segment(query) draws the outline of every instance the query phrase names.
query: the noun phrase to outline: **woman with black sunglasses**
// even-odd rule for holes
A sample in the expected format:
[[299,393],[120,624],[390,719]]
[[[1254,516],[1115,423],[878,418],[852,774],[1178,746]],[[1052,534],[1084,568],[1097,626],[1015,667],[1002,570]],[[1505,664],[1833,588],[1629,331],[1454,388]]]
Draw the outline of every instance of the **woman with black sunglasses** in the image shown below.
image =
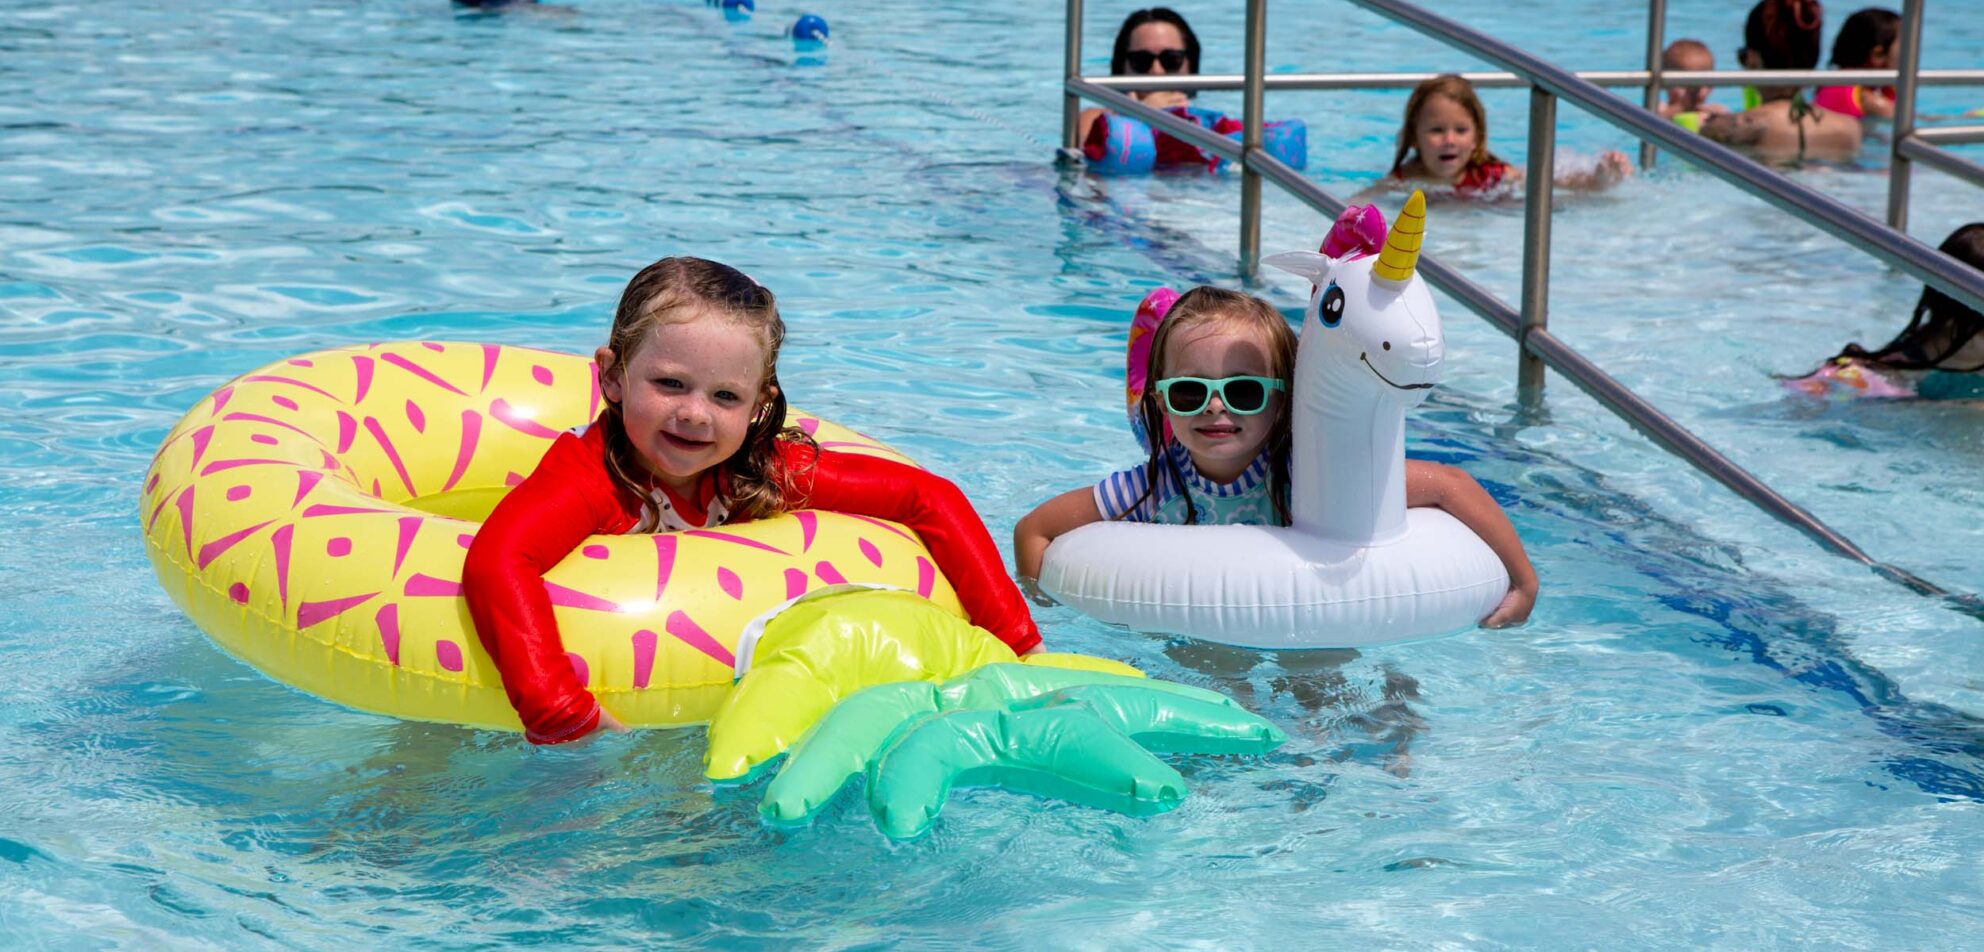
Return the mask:
[[[1110,69],[1111,75],[1166,75],[1199,73],[1200,45],[1195,34],[1181,15],[1165,6],[1136,10],[1125,18],[1115,38]],[[1162,109],[1189,104],[1190,94],[1182,91],[1133,91],[1133,97],[1156,108]],[[1087,141],[1093,123],[1108,112],[1098,108],[1083,110],[1079,118],[1078,141]]]

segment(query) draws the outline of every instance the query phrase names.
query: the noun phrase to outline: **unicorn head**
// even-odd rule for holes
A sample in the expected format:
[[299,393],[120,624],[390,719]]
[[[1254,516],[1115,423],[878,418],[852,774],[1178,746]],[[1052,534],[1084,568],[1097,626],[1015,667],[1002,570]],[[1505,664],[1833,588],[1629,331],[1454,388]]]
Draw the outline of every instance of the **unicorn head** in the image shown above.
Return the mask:
[[1419,404],[1440,379],[1444,347],[1438,315],[1426,285],[1415,271],[1424,234],[1425,202],[1422,192],[1414,192],[1385,236],[1382,250],[1375,258],[1354,248],[1341,257],[1307,252],[1282,253],[1265,258],[1265,263],[1311,279],[1313,286],[1298,350],[1296,389],[1328,400],[1407,407]]

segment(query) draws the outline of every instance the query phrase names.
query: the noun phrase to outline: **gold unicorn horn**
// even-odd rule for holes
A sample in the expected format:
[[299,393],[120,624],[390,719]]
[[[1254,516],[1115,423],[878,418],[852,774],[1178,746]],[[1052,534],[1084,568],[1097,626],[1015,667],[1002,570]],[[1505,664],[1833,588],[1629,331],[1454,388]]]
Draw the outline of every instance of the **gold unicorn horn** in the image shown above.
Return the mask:
[[1371,269],[1374,276],[1398,283],[1404,283],[1412,277],[1423,242],[1425,226],[1425,200],[1422,191],[1414,190],[1387,234],[1385,246],[1376,265]]

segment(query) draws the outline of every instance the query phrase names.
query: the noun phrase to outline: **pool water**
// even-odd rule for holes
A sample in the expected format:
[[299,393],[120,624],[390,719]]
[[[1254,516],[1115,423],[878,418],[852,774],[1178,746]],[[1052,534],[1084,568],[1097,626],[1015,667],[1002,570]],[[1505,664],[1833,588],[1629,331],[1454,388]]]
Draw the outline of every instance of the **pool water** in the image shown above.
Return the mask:
[[[1450,379],[1411,420],[1412,453],[1465,466],[1508,507],[1546,583],[1530,625],[1378,650],[1274,657],[1113,631],[1061,608],[1039,610],[1049,641],[1234,694],[1290,731],[1291,742],[1266,759],[1178,758],[1196,792],[1176,813],[1143,821],[992,790],[960,790],[929,838],[888,844],[849,795],[808,830],[777,834],[758,825],[755,786],[715,789],[700,778],[700,731],[640,732],[577,749],[530,750],[517,736],[360,715],[293,692],[221,654],[171,605],[144,558],[134,507],[144,466],[171,423],[226,378],[305,349],[385,339],[472,339],[582,351],[597,345],[626,278],[662,254],[699,254],[739,265],[777,291],[792,330],[780,374],[797,402],[890,441],[963,484],[1002,540],[1032,504],[1136,459],[1119,404],[1127,313],[1152,286],[1236,281],[1237,181],[1193,174],[1098,182],[1054,169],[1062,3],[816,4],[836,39],[830,52],[800,55],[777,33],[800,10],[768,4],[739,24],[691,0],[582,0],[563,10],[467,15],[437,0],[275,4],[20,0],[0,8],[0,659],[0,946],[54,948],[910,945],[1292,947],[1327,936],[1349,947],[1960,947],[1984,925],[1984,623],[1825,554],[1641,439],[1558,378],[1540,418],[1515,412],[1513,345],[1454,304],[1445,308]],[[1671,159],[1609,194],[1566,199],[1556,224],[1552,328],[1634,388],[1874,554],[1958,591],[1984,591],[1984,411],[1975,399],[1846,404],[1788,397],[1771,374],[1803,372],[1848,340],[1877,343],[1904,324],[1919,285]],[[1336,4],[1274,4],[1269,59],[1279,70],[1468,68],[1476,65],[1404,29]],[[1403,93],[1275,94],[1270,111],[1309,121],[1313,177],[1347,196],[1387,169]],[[1432,6],[1575,68],[1626,67],[1641,58],[1640,15],[1608,3],[1553,0],[1512,19],[1488,3]],[[1513,300],[1519,282],[1520,206],[1439,206],[1429,216],[1429,250]],[[1930,243],[1984,210],[1984,192],[1920,171],[1912,230]],[[1984,21],[1932,2],[1924,66],[1974,66],[1984,54]],[[1797,170],[1799,179],[1878,214],[1887,187],[1877,143],[1856,166]],[[1676,0],[1669,35],[1704,37],[1726,65],[1741,29],[1741,5]],[[1241,4],[1191,14],[1214,72],[1239,70]],[[1324,223],[1271,191],[1267,249],[1314,248]],[[1521,160],[1522,93],[1488,92],[1493,147]],[[1585,157],[1632,142],[1566,107],[1562,148]],[[1118,8],[1091,8],[1089,68],[1102,73]],[[1933,89],[1923,110],[1959,113],[1984,91]],[[1256,290],[1292,310],[1305,287],[1268,276]]]

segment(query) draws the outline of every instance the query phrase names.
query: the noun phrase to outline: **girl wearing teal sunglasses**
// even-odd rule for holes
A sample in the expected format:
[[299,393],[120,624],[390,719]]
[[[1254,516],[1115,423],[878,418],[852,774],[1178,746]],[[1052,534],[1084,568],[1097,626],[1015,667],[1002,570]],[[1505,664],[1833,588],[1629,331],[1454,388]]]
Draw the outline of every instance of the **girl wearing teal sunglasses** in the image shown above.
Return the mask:
[[[1287,403],[1297,338],[1286,319],[1265,300],[1205,285],[1176,297],[1163,288],[1147,297],[1132,328],[1132,419],[1150,451],[1145,462],[1047,500],[1022,519],[1015,528],[1015,558],[1022,578],[1037,578],[1046,547],[1057,537],[1092,521],[1117,520],[1174,524],[1288,525],[1290,423]],[[1464,471],[1434,462],[1406,460],[1407,505],[1443,507],[1501,553],[1512,578],[1535,577],[1512,526],[1495,501]],[[1531,587],[1528,596],[1505,604],[1484,623],[1492,627],[1523,622],[1535,598]],[[1148,358],[1139,366],[1140,331],[1148,333]]]

